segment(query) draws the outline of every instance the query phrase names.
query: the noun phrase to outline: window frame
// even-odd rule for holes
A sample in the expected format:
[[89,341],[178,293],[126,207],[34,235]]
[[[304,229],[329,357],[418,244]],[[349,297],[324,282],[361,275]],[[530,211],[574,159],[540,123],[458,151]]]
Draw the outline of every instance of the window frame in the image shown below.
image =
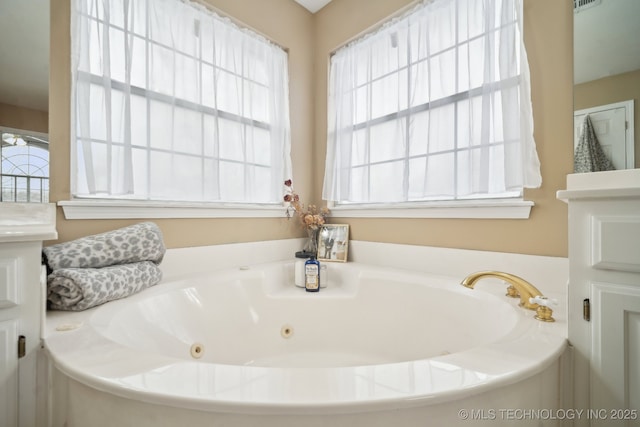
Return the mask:
[[[470,196],[460,196],[457,189],[457,177],[454,176],[455,196],[450,199],[436,197],[392,202],[353,202],[329,201],[328,206],[338,217],[397,218],[457,218],[480,219],[498,218],[513,219],[528,219],[535,202],[525,199],[525,186],[520,187],[520,191],[509,191],[492,195],[478,194]],[[409,128],[409,118],[414,114],[447,105],[456,106],[459,101],[472,99],[475,94],[481,94],[486,88],[481,86],[459,91],[457,68],[454,79],[455,93],[417,105],[412,106],[407,98],[407,108],[367,120],[356,122],[351,128],[353,132],[373,126],[400,120],[405,120],[399,126]],[[459,47],[510,25],[518,25],[518,20],[512,20],[461,41],[456,38],[454,45],[432,53],[425,57],[412,59],[407,49],[407,63],[368,80],[364,83],[353,88],[353,92],[368,85],[370,91],[374,83],[393,74],[400,74],[402,70],[407,70],[406,82],[411,82],[411,69],[420,63],[426,61],[449,50],[454,50],[457,54]],[[456,156],[455,165],[458,165],[457,154],[462,151],[470,151],[487,147],[470,145],[460,148],[456,141],[453,149],[415,155],[408,154],[408,143],[404,156],[372,162],[368,159],[361,164],[356,165],[352,162],[349,170],[379,164],[398,162],[408,163],[412,158],[424,158],[450,152]],[[498,92],[503,89],[519,85],[523,75],[526,71],[521,69],[518,75],[504,78],[489,84],[494,92]],[[388,23],[414,13],[406,10],[358,36],[362,40],[377,32]],[[329,63],[336,52],[352,43],[357,43],[357,38],[333,51],[329,57]],[[520,140],[493,142],[487,146],[499,145],[504,146]],[[327,97],[331,103],[333,87],[328,86]],[[406,197],[409,193],[408,184],[403,185]],[[368,99],[373,96],[368,91]],[[518,54],[526,55],[525,51]]]
[[[49,138],[48,134],[40,132],[23,130],[19,129],[0,126],[0,134],[7,133],[29,137],[32,136],[38,139],[45,140],[48,142],[27,142],[27,145],[47,152],[47,166],[48,172],[46,176],[8,174],[2,173],[2,177],[19,178],[24,178],[27,183],[27,200],[23,201],[17,200],[17,189],[13,200],[4,200],[0,196],[0,202],[42,203],[48,203],[50,195],[50,159]],[[31,182],[35,180],[40,180],[40,185],[39,192],[40,196],[40,200],[31,200]],[[2,171],[1,166],[0,171]]]
[[[72,190],[69,200],[58,201],[67,219],[153,218],[217,218],[258,217],[282,217],[285,205],[282,201],[262,202],[195,201],[167,200],[124,196],[120,197],[106,197],[102,195],[80,195],[74,194],[79,179],[76,172],[79,138],[72,140],[70,181]],[[246,116],[236,114],[208,106],[204,103],[196,103],[149,89],[130,84],[128,88],[133,93],[145,98],[148,106],[149,97],[160,101],[164,98],[172,98],[176,105],[191,111],[212,115],[238,123],[244,129],[247,125],[270,132],[271,124]],[[200,69],[205,65],[213,67],[214,71],[229,73],[242,81],[264,86],[247,75],[240,75],[215,63],[210,63],[207,59],[178,50],[150,38],[148,24],[144,34],[135,34],[145,45],[145,50],[154,45],[171,50],[176,53],[193,59]],[[258,31],[235,19],[223,15],[215,10],[191,1],[194,7],[216,15],[240,31],[249,31],[282,50],[286,57],[289,50]],[[258,167],[274,167],[247,159],[238,162],[218,155],[213,157],[200,154],[194,156],[203,159],[209,159],[218,163],[222,161]],[[86,84],[102,82],[101,76],[77,69],[73,75],[84,75]],[[79,11],[77,13],[90,20],[122,30],[111,22],[106,22],[99,16],[88,16]],[[126,85],[112,76],[108,79],[110,88],[122,91]],[[75,137],[76,114],[72,112],[72,133]],[[142,148],[147,152],[155,150],[147,145],[143,147],[131,144],[131,148]],[[119,144],[88,137],[90,141],[115,145]],[[72,108],[76,108],[75,83],[73,83]],[[174,149],[173,153],[190,155]]]

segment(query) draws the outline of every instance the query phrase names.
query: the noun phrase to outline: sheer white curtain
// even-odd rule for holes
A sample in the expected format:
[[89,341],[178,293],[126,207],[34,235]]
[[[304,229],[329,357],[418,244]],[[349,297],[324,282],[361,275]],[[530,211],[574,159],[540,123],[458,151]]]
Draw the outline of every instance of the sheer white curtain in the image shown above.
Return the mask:
[[178,200],[224,202],[282,203],[282,182],[291,175],[287,55],[282,49],[249,30],[243,29],[199,5],[181,0],[73,0],[72,19],[73,124],[74,137],[72,191],[78,197],[110,197],[155,200]]
[[327,200],[349,203],[395,202],[520,196],[523,187],[538,187],[541,181],[534,139],[528,64],[522,38],[522,0],[433,0],[419,5],[407,14],[388,23],[375,32],[346,46],[335,53],[331,61],[327,152],[323,196]]

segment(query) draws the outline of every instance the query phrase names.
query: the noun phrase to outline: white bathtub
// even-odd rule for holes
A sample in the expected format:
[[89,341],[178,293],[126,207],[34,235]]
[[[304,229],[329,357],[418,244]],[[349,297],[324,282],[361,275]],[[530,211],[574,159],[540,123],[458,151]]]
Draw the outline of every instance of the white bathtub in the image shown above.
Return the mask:
[[[470,418],[487,425],[511,425],[517,410],[527,408],[558,409],[561,356],[566,348],[564,312],[556,312],[556,324],[534,321],[533,312],[517,307],[517,301],[504,296],[505,286],[487,278],[471,290],[458,285],[462,277],[429,276],[422,273],[350,263],[329,265],[329,287],[318,293],[307,293],[293,285],[292,262],[276,262],[174,279],[136,295],[81,313],[49,312],[45,344],[52,364],[53,426],[268,426],[385,426],[472,425]],[[518,425],[540,425],[540,419],[521,419]],[[556,421],[548,419],[541,425],[555,425]]]

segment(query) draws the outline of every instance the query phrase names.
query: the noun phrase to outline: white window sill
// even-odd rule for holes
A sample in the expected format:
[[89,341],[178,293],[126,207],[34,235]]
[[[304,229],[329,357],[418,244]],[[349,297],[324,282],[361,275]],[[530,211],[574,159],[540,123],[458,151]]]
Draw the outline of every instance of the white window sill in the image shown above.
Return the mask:
[[248,218],[271,217],[285,217],[285,207],[269,205],[251,205],[194,203],[145,201],[113,200],[73,200],[69,201],[60,201],[56,204],[62,207],[66,219],[132,219],[175,218]]
[[[285,206],[257,205],[248,206],[242,205],[220,204],[144,201],[102,200],[72,200],[70,201],[60,201],[56,204],[62,207],[66,219],[121,219],[186,218],[252,218],[285,217]],[[349,218],[444,218],[467,219],[528,219],[534,203],[530,201],[518,200],[472,200],[452,202],[431,202],[427,205],[418,203],[400,206],[387,205],[365,206],[361,205],[339,206],[330,206],[332,217]]]
[[343,218],[443,218],[466,219],[528,219],[535,202],[519,200],[474,200],[450,202],[437,202],[406,204],[402,206],[384,205],[354,206],[330,206],[332,216]]

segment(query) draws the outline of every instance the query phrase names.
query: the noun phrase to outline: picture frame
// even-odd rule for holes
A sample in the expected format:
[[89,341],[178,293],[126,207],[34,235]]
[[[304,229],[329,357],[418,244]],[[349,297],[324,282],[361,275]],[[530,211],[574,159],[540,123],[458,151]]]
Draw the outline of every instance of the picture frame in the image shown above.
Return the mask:
[[326,224],[321,226],[318,235],[317,248],[318,246],[317,258],[319,261],[342,262],[347,262],[349,238],[349,224]]

